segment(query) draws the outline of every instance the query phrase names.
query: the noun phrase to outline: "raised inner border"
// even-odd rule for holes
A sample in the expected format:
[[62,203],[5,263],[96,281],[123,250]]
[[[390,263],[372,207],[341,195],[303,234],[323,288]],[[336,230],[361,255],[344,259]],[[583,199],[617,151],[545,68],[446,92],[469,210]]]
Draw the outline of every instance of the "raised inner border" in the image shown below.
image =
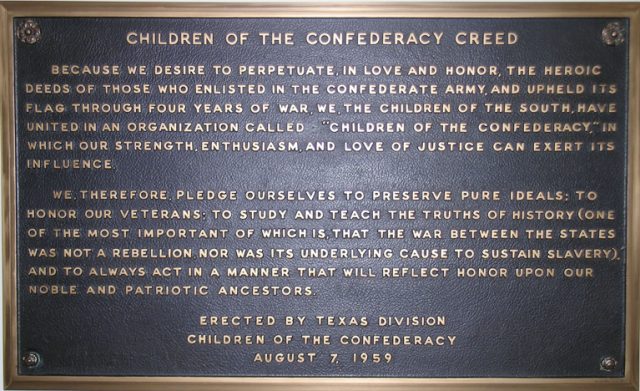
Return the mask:
[[[347,390],[512,390],[639,390],[639,331],[640,233],[640,3],[371,3],[242,3],[114,3],[28,2],[0,2],[0,121],[2,185],[2,210],[4,345],[4,376],[6,388],[17,389],[128,390],[298,390],[315,391],[336,387]],[[427,18],[581,18],[593,17],[630,18],[629,44],[628,133],[627,246],[626,356],[625,377],[612,379],[592,378],[525,378],[460,378],[438,379],[367,378],[199,377],[88,377],[66,376],[23,376],[18,374],[17,330],[16,245],[16,195],[15,138],[12,18],[17,17],[219,17],[238,18],[267,17],[292,18],[296,17]]]

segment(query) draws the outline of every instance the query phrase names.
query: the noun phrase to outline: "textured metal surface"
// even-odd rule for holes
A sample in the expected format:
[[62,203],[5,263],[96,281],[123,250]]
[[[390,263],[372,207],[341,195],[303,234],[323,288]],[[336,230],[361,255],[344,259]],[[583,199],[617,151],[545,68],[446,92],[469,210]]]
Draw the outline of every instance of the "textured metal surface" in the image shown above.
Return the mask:
[[[46,364],[32,369],[21,367],[20,374],[54,375],[325,376],[486,377],[582,377],[623,376],[624,363],[624,263],[604,263],[597,266],[598,278],[590,281],[435,281],[413,282],[370,280],[352,282],[348,280],[312,281],[318,296],[311,298],[256,297],[252,298],[157,298],[57,298],[25,295],[27,248],[34,244],[19,231],[18,255],[19,291],[19,351],[38,350]],[[610,47],[603,44],[601,33],[609,19],[478,20],[408,19],[379,20],[327,19],[176,20],[168,19],[39,19],[38,23],[46,33],[37,45],[16,44],[16,85],[28,81],[46,82],[49,63],[205,63],[225,62],[230,64],[273,63],[311,64],[327,61],[336,65],[417,61],[442,65],[451,63],[538,64],[602,64],[608,71],[608,79],[624,89],[627,76],[627,54],[625,45]],[[625,148],[619,148],[614,156],[592,155],[574,156],[525,154],[473,159],[464,155],[416,156],[412,159],[350,155],[285,156],[276,154],[156,158],[152,153],[121,155],[118,169],[98,176],[52,172],[25,175],[24,161],[34,153],[26,151],[24,125],[31,118],[17,110],[19,212],[33,205],[45,205],[53,189],[119,188],[284,189],[296,190],[393,189],[511,190],[515,189],[578,190],[586,186],[608,196],[602,207],[624,212],[625,188]],[[318,348],[326,356],[315,365],[251,365],[249,348],[185,345],[184,335],[199,331],[197,320],[201,314],[223,313],[249,315],[345,315],[364,316],[421,314],[444,312],[451,323],[446,332],[459,336],[454,349],[422,348]],[[449,46],[394,49],[381,47],[340,49],[327,47],[264,48],[250,45],[244,48],[143,48],[126,46],[123,37],[131,28],[161,31],[180,30],[186,24],[193,30],[258,32],[286,26],[288,31],[363,30],[421,30],[427,23],[433,30],[518,30],[523,38],[517,47],[453,48]],[[364,366],[357,364],[330,365],[325,352],[349,353],[363,351],[394,351],[394,365]],[[625,124],[626,91],[616,94],[619,112],[608,119]],[[617,239],[607,245],[624,249],[624,220],[616,221]],[[320,114],[299,116],[308,129],[321,128]],[[614,370],[602,372],[602,356],[620,357]],[[372,327],[363,330],[334,330],[330,334],[389,333]],[[326,204],[307,202],[299,206],[309,209],[326,209]],[[626,128],[615,136],[620,147],[625,144]],[[92,259],[84,263],[106,267],[109,262]],[[326,334],[326,329],[304,328],[310,334]],[[23,92],[16,95],[18,109],[26,101]],[[299,138],[310,141],[317,137],[311,130]],[[296,345],[285,350],[296,351],[317,350]],[[362,261],[361,267],[379,267],[375,262]],[[288,333],[285,328],[277,328],[268,334]],[[581,246],[598,246],[597,241],[584,241]],[[19,226],[26,224],[24,213],[19,213]],[[132,202],[130,207],[146,207],[150,204]],[[264,203],[259,208],[275,208],[278,204]],[[255,101],[241,96],[236,101],[246,103]],[[108,101],[114,97],[99,96],[95,101]],[[78,207],[88,207],[91,203],[78,200]],[[55,246],[53,242],[41,241],[38,246]],[[286,245],[297,249],[302,245],[293,241]],[[95,245],[79,240],[78,247]],[[378,247],[373,239],[364,246]],[[338,102],[352,98],[330,97]],[[199,249],[200,243],[184,244]],[[306,266],[325,266],[321,261]],[[550,242],[547,247],[566,245]],[[108,135],[91,135],[97,140]],[[104,115],[99,121],[113,120]]]

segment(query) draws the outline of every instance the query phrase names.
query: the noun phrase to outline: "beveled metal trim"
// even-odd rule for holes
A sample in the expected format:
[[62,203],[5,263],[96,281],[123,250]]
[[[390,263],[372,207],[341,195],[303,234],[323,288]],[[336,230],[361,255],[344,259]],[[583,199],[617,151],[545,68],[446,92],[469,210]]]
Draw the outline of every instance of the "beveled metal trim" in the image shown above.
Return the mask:
[[13,41],[11,17],[5,7],[0,5],[0,50],[3,54],[0,58],[0,123],[2,127],[0,137],[2,141],[1,155],[2,173],[2,204],[3,284],[3,294],[4,366],[3,370],[5,382],[8,386],[13,380],[17,371],[17,308],[16,304],[17,296],[15,280],[16,256],[16,202],[15,147],[15,142],[13,89]]
[[[382,390],[570,390],[591,391],[639,389],[639,333],[640,233],[640,3],[351,3],[161,3],[0,2],[0,119],[2,146],[2,207],[3,249],[4,365],[5,387],[17,389],[134,390],[284,390],[299,390],[312,391],[332,388],[369,391]],[[428,18],[536,18],[589,17],[630,18],[628,109],[627,269],[625,378],[470,378],[431,379],[397,378],[222,377],[168,377],[18,376],[16,261],[16,183],[13,84],[13,17],[33,17],[226,17],[230,18],[295,17]]]

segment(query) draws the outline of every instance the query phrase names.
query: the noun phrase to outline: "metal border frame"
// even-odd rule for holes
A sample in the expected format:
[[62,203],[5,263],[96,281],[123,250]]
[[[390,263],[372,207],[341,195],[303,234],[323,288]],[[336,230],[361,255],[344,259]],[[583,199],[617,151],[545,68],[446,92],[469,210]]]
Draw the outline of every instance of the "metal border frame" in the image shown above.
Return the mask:
[[[614,390],[639,390],[639,330],[640,240],[640,79],[640,3],[359,3],[107,3],[37,2],[2,2],[0,6],[0,130],[1,145],[3,254],[4,366],[5,386],[14,389],[135,390],[304,390],[325,390],[332,387],[348,390],[496,390],[572,390],[591,391]],[[22,376],[18,374],[16,259],[16,188],[12,18],[21,16],[42,17],[217,17],[240,18],[263,17],[356,17],[371,18],[400,17],[447,18],[532,18],[593,17],[630,18],[629,42],[628,133],[627,243],[626,352],[625,378],[458,378],[436,379],[380,378],[242,377],[162,377]]]

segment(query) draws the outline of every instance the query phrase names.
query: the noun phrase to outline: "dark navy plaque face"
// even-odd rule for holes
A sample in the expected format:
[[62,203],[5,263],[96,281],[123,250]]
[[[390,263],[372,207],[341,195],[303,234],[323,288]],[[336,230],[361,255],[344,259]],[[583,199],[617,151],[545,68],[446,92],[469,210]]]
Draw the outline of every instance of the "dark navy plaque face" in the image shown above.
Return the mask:
[[[15,38],[17,193],[18,350],[20,357],[33,350],[42,360],[33,368],[20,361],[20,375],[202,376],[509,377],[624,377],[625,337],[626,187],[628,39],[616,46],[603,43],[602,30],[612,21],[628,31],[626,19],[308,19],[33,18],[42,34],[34,45]],[[439,43],[419,44],[311,44],[305,39],[310,32],[444,33]],[[142,45],[126,41],[130,32],[151,32],[166,37],[179,32],[213,33],[214,44]],[[239,123],[239,132],[130,132],[141,123]],[[590,128],[569,132],[480,132],[480,123],[583,123]],[[328,85],[438,85],[438,94],[331,93]],[[335,75],[238,75],[243,65],[334,66]],[[30,168],[30,159],[112,159],[112,170]],[[223,142],[298,143],[299,151],[203,151],[203,143]],[[167,191],[167,200],[97,200],[82,196],[82,190]],[[455,35],[461,32],[516,32],[514,44],[459,44]],[[407,131],[394,133],[332,131],[331,123],[403,123]],[[376,191],[451,192],[453,200],[374,200]],[[72,103],[141,104],[142,113],[74,113]],[[120,75],[52,75],[52,65],[120,66]],[[116,150],[116,145],[135,142],[192,142],[197,151]],[[139,237],[138,230],[228,230],[228,237]],[[192,257],[115,257],[113,249],[192,249]],[[381,105],[396,104],[451,104],[451,113],[382,113]],[[263,84],[265,93],[196,94],[195,85]],[[132,210],[201,211],[201,218],[128,218],[120,212]],[[321,248],[349,251],[387,249],[392,255],[302,257],[304,250]],[[36,123],[97,123],[96,132],[32,131]],[[237,191],[238,200],[192,200],[177,196],[180,191]],[[435,143],[484,143],[484,151],[420,151],[420,144]],[[287,268],[289,276],[231,277],[228,268]],[[246,123],[302,124],[303,132],[246,132]],[[265,344],[191,343],[201,335],[236,338],[264,336]],[[154,75],[155,66],[204,65],[205,75]],[[494,230],[491,235],[517,231],[518,238],[454,238],[451,230]],[[447,75],[447,66],[497,67],[498,75]],[[380,219],[331,219],[331,210],[381,211]],[[512,218],[514,211],[574,211],[572,218]],[[581,93],[526,92],[529,85],[564,85],[572,88],[579,84],[586,89]],[[241,218],[241,210],[286,211],[286,219],[256,220]],[[269,227],[305,230],[307,237],[275,239],[260,234]],[[34,218],[28,210],[77,210],[78,219]],[[151,85],[150,93],[111,94],[102,85]],[[293,45],[262,44],[259,33],[292,33]],[[69,84],[70,93],[33,93],[26,84]],[[28,142],[71,141],[73,150],[33,150]],[[507,276],[459,277],[460,269],[507,270]],[[76,285],[77,295],[50,294],[29,287]],[[386,277],[384,267],[404,273],[438,270],[437,277]],[[447,250],[448,256],[400,257],[401,250]],[[369,75],[364,68],[401,65],[402,75]],[[231,112],[198,113],[196,104],[232,104]],[[185,113],[149,111],[149,104],[185,104]],[[116,277],[89,274],[91,269],[144,268],[145,272],[127,270]],[[383,152],[349,150],[354,142],[382,142]],[[462,199],[462,192],[499,192],[499,200]],[[527,257],[492,255],[491,250],[534,250],[540,254]],[[236,326],[208,324],[211,317],[249,317]],[[159,93],[158,84],[186,84],[189,93]],[[199,249],[228,249],[229,258],[201,258]],[[313,142],[333,142],[336,149],[322,152],[301,150]],[[437,67],[435,75],[408,75],[408,68],[422,65]],[[445,93],[448,84],[470,86],[485,85],[486,90]],[[332,229],[370,230],[364,238],[345,238]],[[439,123],[467,123],[468,132],[443,132]],[[595,75],[566,74],[564,67],[598,67]],[[536,67],[536,75],[508,74],[509,65]],[[416,219],[391,219],[390,210],[416,210]],[[441,317],[445,325],[406,325],[406,321]],[[296,211],[323,211],[322,219],[293,219]],[[414,230],[442,231],[442,238],[414,239]],[[512,104],[513,113],[494,113],[484,103]],[[371,104],[372,113],[347,112],[344,104]],[[308,104],[308,112],[283,113],[279,105]],[[86,219],[86,210],[111,210],[112,218]],[[405,229],[405,238],[379,237],[378,230]],[[79,238],[55,237],[55,229],[80,229]],[[222,295],[220,288],[250,287],[247,295]],[[293,93],[293,85],[318,85],[319,93]],[[115,286],[114,294],[87,294],[88,287]],[[229,44],[226,34],[247,32],[246,43]],[[569,104],[568,112],[545,112],[541,105]],[[264,250],[263,256],[239,258],[237,249]],[[490,93],[495,86],[519,85],[520,92]],[[181,268],[180,275],[152,276],[155,269]],[[316,268],[328,276],[301,276],[297,268]],[[65,112],[38,112],[48,104],[63,104]],[[511,192],[532,192],[534,200],[513,200]],[[108,229],[107,237],[87,238],[89,229]],[[129,67],[147,65],[149,75],[129,74]],[[601,367],[603,358],[614,357],[618,365],[608,371]],[[606,211],[609,218],[580,218],[590,211]],[[214,65],[229,65],[232,75],[214,74]],[[247,199],[269,191],[276,192],[276,200]],[[320,113],[317,105],[336,104],[336,113]],[[527,232],[551,230],[550,238],[528,237]],[[275,318],[275,325],[256,325],[257,316]],[[547,144],[562,151],[534,151],[535,143]],[[58,271],[52,276],[29,271],[52,266]],[[424,211],[440,211],[450,218],[425,218]],[[527,144],[524,151],[495,150],[519,143]],[[164,288],[185,287],[180,294],[156,294]],[[347,191],[364,193],[364,200],[346,200]],[[236,230],[256,230],[251,238],[236,238]],[[90,249],[89,253],[64,256],[64,249]],[[113,237],[114,228],[131,230],[129,237]],[[121,124],[120,132],[102,131],[105,124]],[[75,88],[94,84],[96,91],[79,94]],[[346,278],[344,270],[355,268],[364,276]],[[215,217],[213,210],[230,210],[232,218]],[[546,66],[561,67],[560,75],[544,74]],[[71,199],[56,199],[54,193],[68,189]],[[304,323],[286,324],[286,317],[305,317]],[[294,353],[294,362],[274,362],[288,353]],[[455,249],[474,253],[470,258],[456,256]],[[434,125],[428,132],[414,131],[427,122]],[[373,345],[351,343],[375,336]],[[571,259],[550,256],[575,250]],[[582,111],[580,104],[596,104],[594,111]],[[582,143],[581,150],[567,150],[566,144]],[[274,85],[284,85],[285,93],[272,93]],[[199,278],[188,274],[197,267],[204,272]],[[105,140],[108,150],[91,150]],[[34,251],[56,249],[51,257]],[[319,341],[305,343],[304,337],[320,336]],[[598,196],[592,200],[578,199],[586,193]],[[354,75],[344,75],[350,65],[357,70]],[[605,132],[606,124],[615,124],[615,131]],[[407,141],[408,151],[394,151]],[[13,21],[17,31],[25,18]]]

